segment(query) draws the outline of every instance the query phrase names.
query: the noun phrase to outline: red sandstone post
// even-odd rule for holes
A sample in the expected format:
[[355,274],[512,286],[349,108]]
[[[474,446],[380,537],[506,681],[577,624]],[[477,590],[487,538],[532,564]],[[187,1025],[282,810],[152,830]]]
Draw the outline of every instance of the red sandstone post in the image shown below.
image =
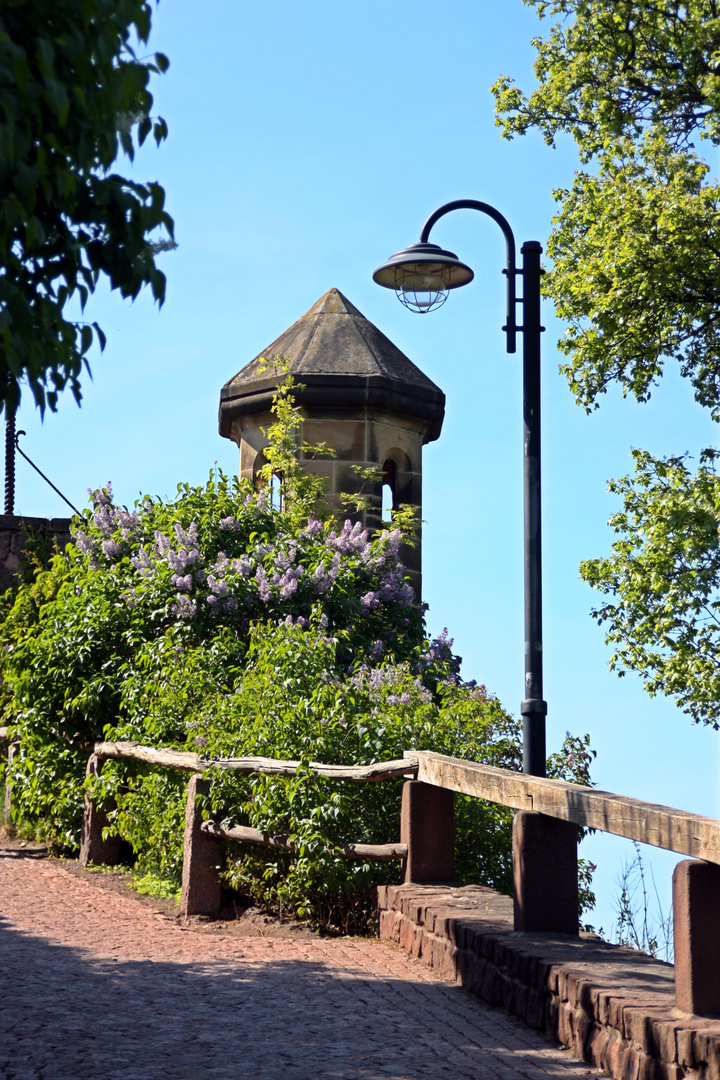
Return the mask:
[[578,934],[577,825],[535,812],[517,811],[513,823],[513,877],[514,927],[516,931]]
[[[87,790],[84,797],[84,809],[79,864],[85,867],[89,863],[108,865],[116,865],[120,862],[121,838],[116,836],[104,840],[102,834],[108,823],[106,810],[93,802]],[[99,774],[102,768],[102,761],[93,753],[89,758],[86,770],[86,777]]]
[[402,793],[401,826],[401,843],[407,844],[408,850],[405,866],[405,883],[429,883],[452,882],[455,877],[454,848],[455,843],[454,796],[452,791],[413,780],[404,783]]
[[189,781],[186,808],[181,903],[181,913],[184,918],[190,915],[218,916],[221,905],[221,889],[219,877],[220,850],[217,840],[200,830],[203,815],[197,804],[197,796],[209,794],[210,782],[195,774]]
[[720,1013],[720,866],[699,860],[684,860],[678,863],[673,874],[673,907],[676,1007],[683,1011],[702,1015]]
[[7,757],[7,765],[5,775],[5,787],[4,810],[5,820],[8,824],[11,822],[12,800],[12,784],[11,773],[13,760],[20,747],[20,741],[15,741],[8,744]]

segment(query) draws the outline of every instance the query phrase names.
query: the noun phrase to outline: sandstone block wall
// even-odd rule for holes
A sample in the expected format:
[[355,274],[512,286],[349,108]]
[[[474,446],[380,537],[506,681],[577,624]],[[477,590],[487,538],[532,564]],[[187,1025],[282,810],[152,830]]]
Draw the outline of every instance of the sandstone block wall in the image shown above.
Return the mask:
[[42,541],[51,551],[55,540],[61,551],[70,540],[70,518],[56,518],[50,519],[35,517],[8,515],[0,515],[0,591],[3,591],[17,583],[19,570],[23,561],[28,537]]
[[513,900],[481,886],[458,887],[403,885],[378,888],[381,939],[393,941],[435,969],[441,976],[454,981],[493,1006],[502,1007],[571,1050],[576,1057],[603,1069],[617,1080],[720,1080],[720,1018],[683,1013],[675,1007],[674,968],[621,946],[608,945],[594,935],[536,934],[513,932]]

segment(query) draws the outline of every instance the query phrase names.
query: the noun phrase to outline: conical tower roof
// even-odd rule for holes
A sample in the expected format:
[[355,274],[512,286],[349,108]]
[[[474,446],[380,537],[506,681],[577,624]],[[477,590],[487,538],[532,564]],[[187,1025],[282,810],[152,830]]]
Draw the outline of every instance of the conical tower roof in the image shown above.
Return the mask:
[[278,355],[289,360],[289,370],[303,386],[294,395],[298,404],[308,407],[328,407],[354,409],[365,406],[424,420],[428,425],[426,441],[437,439],[442,425],[445,400],[443,392],[338,290],[333,287],[298,320],[225,384],[221,391],[220,414],[220,434],[230,438],[233,418],[269,411],[277,381],[272,369],[261,371],[263,359],[270,362]]

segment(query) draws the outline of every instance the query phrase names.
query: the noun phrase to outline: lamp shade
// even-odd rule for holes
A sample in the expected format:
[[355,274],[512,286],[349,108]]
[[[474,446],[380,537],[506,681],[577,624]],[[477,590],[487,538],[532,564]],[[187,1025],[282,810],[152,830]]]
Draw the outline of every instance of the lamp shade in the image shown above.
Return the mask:
[[473,280],[474,275],[472,269],[458,260],[455,254],[430,243],[417,243],[394,254],[373,273],[373,280],[379,285],[395,290],[401,302],[412,310],[424,312],[434,309],[445,301],[448,290],[467,284]]

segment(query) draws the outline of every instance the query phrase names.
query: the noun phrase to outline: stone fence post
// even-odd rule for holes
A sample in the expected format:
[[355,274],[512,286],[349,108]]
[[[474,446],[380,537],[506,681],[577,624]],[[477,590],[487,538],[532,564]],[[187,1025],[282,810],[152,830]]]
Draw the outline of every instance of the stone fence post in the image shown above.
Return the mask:
[[[81,866],[86,866],[90,863],[113,866],[120,862],[121,846],[121,838],[117,836],[103,839],[103,830],[108,824],[106,809],[96,805],[91,799],[89,793],[86,789],[84,799],[84,810],[79,861]],[[101,773],[102,761],[93,753],[89,758],[86,770],[86,778]]]
[[5,820],[9,825],[11,821],[12,799],[12,787],[11,772],[13,760],[20,747],[20,741],[16,740],[8,744],[7,755],[7,763],[5,777],[4,810]]
[[454,881],[455,875],[454,849],[455,843],[454,798],[453,791],[414,780],[404,782],[402,794],[400,841],[407,845],[408,851],[406,859],[404,879],[406,883],[448,883]]
[[579,930],[578,905],[577,825],[536,812],[516,811],[513,822],[513,874],[514,930],[530,932],[550,932],[577,935]]
[[189,781],[186,808],[181,899],[181,916],[186,917],[192,915],[218,916],[221,906],[221,889],[219,874],[221,851],[218,841],[208,834],[201,831],[203,816],[196,796],[209,794],[210,781],[194,774]]
[[674,938],[676,1006],[683,1011],[702,1015],[720,1013],[720,866],[703,861],[687,859],[677,863],[673,875],[673,922]]

